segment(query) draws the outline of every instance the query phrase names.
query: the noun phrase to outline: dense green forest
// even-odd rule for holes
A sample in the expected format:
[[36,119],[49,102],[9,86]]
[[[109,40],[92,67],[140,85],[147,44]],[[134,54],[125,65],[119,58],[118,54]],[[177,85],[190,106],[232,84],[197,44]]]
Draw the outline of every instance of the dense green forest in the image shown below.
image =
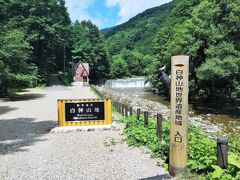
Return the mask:
[[[220,96],[224,96],[229,95],[230,97],[235,94],[235,96],[240,93],[240,55],[240,31],[239,27],[240,17],[240,5],[237,0],[221,1],[216,0],[212,1],[205,0],[203,1],[193,1],[183,0],[177,2],[176,6],[169,17],[163,28],[161,28],[155,37],[153,44],[154,51],[159,60],[157,66],[167,65],[169,73],[170,69],[170,56],[176,53],[182,53],[190,55],[190,92],[195,95]],[[156,86],[161,86],[155,73],[149,80]]]
[[41,0],[35,0],[31,1],[25,0],[0,0],[0,80],[0,94],[7,94],[10,89],[15,88],[20,88],[33,87],[37,85],[46,83],[47,76],[51,73],[55,73],[60,70],[63,70],[64,60],[63,62],[64,57],[66,61],[66,72],[69,72],[72,62],[84,61],[90,63],[92,73],[91,74],[91,78],[104,78],[108,75],[109,63],[108,54],[101,37],[98,28],[90,22],[77,22],[73,24],[71,23],[64,0],[51,0],[47,1]]
[[[112,58],[111,65],[111,72],[110,74],[112,78],[118,78],[136,76],[145,76],[149,74],[149,64],[152,64],[157,61],[156,57],[153,51],[152,44],[155,34],[158,32],[159,28],[163,27],[166,20],[174,6],[175,2],[170,2],[172,3],[165,4],[161,6],[152,8],[145,11],[139,14],[131,19],[127,22],[122,24],[115,27],[102,30],[105,38],[109,53]],[[120,67],[122,68],[115,68]]]
[[[148,79],[153,85],[157,89],[161,90],[165,89],[161,78],[157,72],[158,68],[167,65],[166,73],[170,75],[170,60],[172,55],[180,53],[190,55],[190,92],[192,96],[203,96],[208,97],[216,96],[233,97],[240,96],[240,27],[240,5],[238,0],[221,1],[217,0],[212,1],[206,0],[176,0],[168,4],[147,10],[124,24],[108,30],[104,32],[109,51],[112,57],[112,62],[111,67],[121,63],[126,70],[119,70],[120,76],[143,75],[148,75]],[[145,66],[140,63],[147,54],[149,58]],[[114,68],[111,68],[112,77],[119,77]]]
[[63,47],[65,43],[68,49],[71,45],[69,37],[71,35],[70,30],[71,22],[65,6],[65,2],[61,0],[40,1],[36,0],[31,1],[25,0],[1,0],[0,7],[1,10],[0,15],[1,20],[0,21],[1,32],[0,39],[0,85],[2,93],[6,93],[11,88],[16,88],[33,86],[39,83],[44,83],[48,72],[61,66],[63,53]]
[[73,25],[74,39],[74,41],[72,53],[73,62],[77,62],[80,60],[84,62],[88,62],[91,68],[90,79],[96,81],[107,78],[109,74],[109,57],[108,52],[106,48],[100,33],[96,25],[93,24],[89,21],[82,21],[80,24],[77,20]]
[[145,55],[152,55],[152,50],[150,44],[152,43],[154,35],[155,35],[161,26],[162,28],[164,24],[172,9],[174,5],[174,2],[170,2],[172,3],[165,4],[161,6],[152,8],[145,11],[132,18],[127,22],[109,29],[106,29],[104,35],[106,38],[106,42],[108,46],[109,52],[112,55],[116,55],[120,53],[124,49],[135,50]]
[[162,90],[166,89],[157,71],[158,68],[166,65],[166,73],[170,75],[170,59],[173,54],[182,53],[190,55],[190,95],[207,97],[216,96],[235,97],[240,96],[240,31],[240,5],[237,0],[219,1],[201,0],[175,0],[167,4],[149,9],[137,15],[124,24],[103,30],[101,34],[96,25],[88,21],[71,23],[64,0],[34,0],[30,2],[26,0],[1,0],[0,7],[0,93],[5,94],[12,88],[19,88],[32,87],[38,84],[44,84],[48,75],[63,70],[64,58],[66,62],[65,76],[70,76],[71,63],[81,61],[88,62],[91,68],[90,79],[94,81],[110,78],[120,78],[136,76],[145,76],[155,89]]

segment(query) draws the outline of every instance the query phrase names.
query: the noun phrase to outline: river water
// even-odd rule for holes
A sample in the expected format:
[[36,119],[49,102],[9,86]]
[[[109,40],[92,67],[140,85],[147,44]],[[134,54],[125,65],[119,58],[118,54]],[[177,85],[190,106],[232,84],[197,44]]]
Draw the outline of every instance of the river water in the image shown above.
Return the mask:
[[[192,116],[198,116],[202,118],[203,118],[203,120],[209,121],[213,124],[217,124],[222,126],[223,133],[227,133],[230,136],[239,141],[240,141],[240,108],[234,104],[223,102],[222,103],[219,99],[218,102],[214,101],[211,102],[207,101],[193,101],[189,103],[189,115]],[[127,93],[136,94],[146,99],[151,101],[155,101],[163,104],[170,108],[170,103],[165,97],[146,91],[145,92],[143,88],[114,88],[113,91],[115,91]]]

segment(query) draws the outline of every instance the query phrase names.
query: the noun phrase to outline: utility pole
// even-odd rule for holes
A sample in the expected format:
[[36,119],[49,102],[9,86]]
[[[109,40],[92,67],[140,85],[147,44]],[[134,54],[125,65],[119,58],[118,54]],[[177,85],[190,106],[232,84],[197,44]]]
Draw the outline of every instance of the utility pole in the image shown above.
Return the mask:
[[66,60],[65,51],[65,44],[64,42],[64,47],[63,51],[64,55],[63,59],[64,63],[64,74],[65,72],[65,58]]

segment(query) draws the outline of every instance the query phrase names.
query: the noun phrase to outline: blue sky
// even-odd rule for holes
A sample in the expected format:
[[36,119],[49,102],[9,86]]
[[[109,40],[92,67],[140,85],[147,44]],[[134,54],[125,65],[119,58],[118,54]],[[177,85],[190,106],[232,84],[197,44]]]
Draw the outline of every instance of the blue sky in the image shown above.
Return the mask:
[[131,18],[132,17],[143,11],[152,7],[158,6],[165,3],[172,1],[170,0],[66,0],[66,6],[67,6],[70,17],[73,22],[77,20],[81,21],[82,20],[90,20],[95,24],[101,29],[114,26],[125,22]]

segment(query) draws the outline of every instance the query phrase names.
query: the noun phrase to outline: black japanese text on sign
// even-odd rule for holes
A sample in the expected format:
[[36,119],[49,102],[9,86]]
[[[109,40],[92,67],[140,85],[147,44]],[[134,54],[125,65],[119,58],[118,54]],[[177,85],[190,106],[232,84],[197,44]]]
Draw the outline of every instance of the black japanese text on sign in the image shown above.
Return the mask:
[[104,106],[104,102],[65,102],[65,120],[66,122],[75,121],[84,121],[103,120],[105,119],[104,114],[105,111]]
[[176,69],[176,73],[175,88],[176,86],[175,93],[176,93],[175,96],[176,97],[175,100],[175,125],[183,126],[182,125],[182,112],[183,92],[184,89],[183,84],[183,70],[182,66],[177,66]]

